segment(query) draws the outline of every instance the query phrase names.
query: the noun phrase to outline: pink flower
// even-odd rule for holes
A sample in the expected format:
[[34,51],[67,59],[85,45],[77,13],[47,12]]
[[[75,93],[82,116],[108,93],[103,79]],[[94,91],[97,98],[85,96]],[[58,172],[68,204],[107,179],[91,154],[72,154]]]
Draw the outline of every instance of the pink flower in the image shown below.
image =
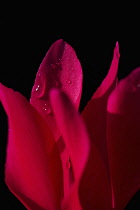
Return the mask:
[[119,58],[119,47],[117,42],[116,44],[112,61],[108,74],[80,115],[78,111],[82,90],[82,68],[74,50],[71,46],[62,40],[57,40],[51,47],[42,62],[36,76],[35,83],[32,90],[30,102],[28,102],[24,96],[17,92],[0,84],[0,99],[7,114],[9,127],[8,132],[8,137],[7,152],[5,170],[5,180],[7,185],[11,191],[23,204],[29,210],[87,210],[99,209],[103,210],[118,209],[124,209],[128,202],[140,188],[140,174],[139,153],[140,145],[139,141],[140,137],[140,125],[139,121],[140,117],[140,99],[140,68],[138,68],[117,84],[117,74]]

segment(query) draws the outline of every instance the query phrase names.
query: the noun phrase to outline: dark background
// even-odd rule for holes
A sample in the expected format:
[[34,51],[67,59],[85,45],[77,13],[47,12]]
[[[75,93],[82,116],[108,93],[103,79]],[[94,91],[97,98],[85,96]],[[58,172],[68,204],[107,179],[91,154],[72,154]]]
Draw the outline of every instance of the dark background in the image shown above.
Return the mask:
[[[43,58],[50,47],[56,40],[62,38],[72,46],[75,50],[83,68],[84,79],[83,84],[83,93],[80,108],[81,111],[85,105],[101,82],[105,76],[109,68],[113,54],[113,50],[115,46],[116,41],[119,41],[121,58],[120,57],[119,74],[119,79],[123,78],[136,67],[140,66],[140,52],[139,13],[133,8],[124,7],[115,5],[111,8],[101,4],[96,8],[92,5],[75,5],[75,3],[69,3],[61,5],[52,2],[52,5],[36,5],[36,11],[33,3],[31,7],[23,5],[20,5],[17,10],[17,5],[12,5],[0,7],[0,82],[9,87],[22,93],[28,99],[30,98],[30,94],[38,68]],[[24,210],[25,208],[9,191],[4,182],[4,169],[7,129],[7,117],[1,105],[0,107],[0,206],[3,202],[3,207],[0,209],[17,209]],[[126,209],[139,209],[140,201],[140,192],[131,200]]]

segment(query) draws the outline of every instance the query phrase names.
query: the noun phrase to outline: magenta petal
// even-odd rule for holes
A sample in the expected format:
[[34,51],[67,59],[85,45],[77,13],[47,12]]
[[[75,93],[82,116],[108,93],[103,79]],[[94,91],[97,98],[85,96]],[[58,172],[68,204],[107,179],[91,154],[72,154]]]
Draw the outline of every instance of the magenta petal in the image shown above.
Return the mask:
[[103,159],[108,171],[108,159],[107,155],[106,136],[106,118],[107,110],[106,112],[107,106],[107,101],[109,96],[112,91],[116,86],[117,79],[117,75],[119,59],[119,48],[118,41],[114,50],[114,54],[112,62],[108,73],[106,77],[100,86],[94,94],[92,98],[88,103],[84,110],[83,109],[82,115],[84,119],[91,138],[94,144],[95,144],[99,151]]
[[39,114],[19,92],[15,92],[11,89],[4,86],[0,83],[0,99],[3,105],[8,116],[8,120],[9,128],[7,150],[6,162],[5,177],[6,183],[9,188],[28,209],[32,210],[57,209],[59,210],[63,192],[62,191],[63,187],[62,180],[62,169],[60,157],[53,138],[49,129],[45,121]]
[[114,92],[111,95],[108,102],[108,108],[107,129],[108,145],[110,165],[112,185],[112,191],[114,198],[114,203],[115,209],[123,209],[127,205],[129,201],[140,188],[140,127],[140,122],[139,124],[140,116],[140,67],[133,71],[133,72],[120,82],[118,86]]
[[70,179],[70,175],[65,167],[66,162],[67,160],[69,166],[69,160],[68,162],[69,155],[67,151],[64,143],[62,137],[59,138],[60,135],[59,130],[56,124],[55,118],[51,109],[51,108],[48,96],[49,90],[56,87],[62,90],[67,93],[78,109],[80,101],[82,89],[82,69],[79,61],[74,50],[71,46],[61,39],[56,41],[51,47],[47,53],[41,64],[36,77],[34,86],[32,90],[30,102],[41,114],[45,119],[49,126],[52,131],[58,146],[61,157],[63,170],[64,192],[66,194],[69,190],[69,185],[71,181]]
[[47,121],[52,131],[55,136],[55,139],[58,139],[59,134],[55,121],[54,116],[53,116],[49,102],[48,94],[50,89],[53,88],[59,88],[66,92],[75,104],[78,109],[79,106],[82,89],[82,69],[79,61],[73,48],[67,43],[61,39],[55,42],[51,47],[44,58],[40,66],[36,76],[35,83],[32,90],[30,102],[41,114]]
[[51,102],[58,126],[61,132],[68,151],[70,155],[70,158],[74,175],[74,180],[71,185],[71,189],[64,199],[63,204],[63,209],[80,210],[104,209],[108,210],[111,209],[111,190],[105,167],[99,153],[94,145],[90,142],[83,120],[77,111],[76,111],[74,106],[68,98],[64,93],[57,90],[51,90]]

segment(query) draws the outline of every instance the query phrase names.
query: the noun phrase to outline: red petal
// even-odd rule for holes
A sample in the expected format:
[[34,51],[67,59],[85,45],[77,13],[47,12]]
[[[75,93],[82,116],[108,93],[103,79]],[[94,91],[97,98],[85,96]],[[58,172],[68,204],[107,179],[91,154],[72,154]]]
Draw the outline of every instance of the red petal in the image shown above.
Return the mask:
[[108,102],[108,114],[107,123],[108,145],[109,155],[111,175],[114,200],[114,205],[116,209],[123,209],[127,205],[129,201],[140,188],[140,163],[139,165],[140,159],[140,122],[139,124],[140,116],[140,67],[133,71],[133,72],[120,82],[116,89],[111,95]]
[[59,131],[56,124],[55,119],[50,106],[48,95],[50,89],[54,87],[60,88],[67,93],[75,104],[78,109],[82,90],[82,69],[79,61],[73,48],[68,44],[62,40],[57,40],[51,47],[43,60],[37,73],[34,86],[32,90],[31,98],[30,102],[41,114],[45,119],[49,125],[57,142],[58,146],[61,156],[63,169],[64,181],[64,194],[69,190],[69,182],[70,182],[69,178],[70,174],[65,169],[65,162],[68,160],[69,156],[66,149],[62,138],[59,138]]
[[89,209],[107,209],[107,210],[111,209],[111,194],[109,182],[103,162],[98,153],[98,152],[94,146],[90,141],[83,121],[79,114],[75,109],[75,108],[71,102],[65,94],[56,90],[51,90],[51,100],[52,106],[58,125],[63,137],[71,159],[73,172],[74,172],[74,181],[71,185],[71,190],[67,196],[65,196],[63,209],[69,209],[81,210],[81,208],[85,210]]
[[58,133],[57,127],[55,123],[55,120],[50,107],[48,95],[50,89],[56,87],[61,89],[69,95],[72,100],[75,104],[78,109],[80,101],[81,96],[82,86],[82,69],[79,61],[73,48],[68,44],[61,39],[55,42],[51,47],[42,62],[36,76],[34,87],[33,87],[30,101],[32,105],[36,108],[47,121],[50,127],[54,134],[56,139],[58,139],[59,131]]
[[98,149],[104,161],[108,171],[108,165],[107,149],[106,140],[106,115],[107,101],[110,94],[115,87],[116,86],[117,78],[117,74],[119,59],[119,48],[118,41],[114,50],[114,54],[113,58],[108,74],[104,80],[103,81],[101,85],[94,94],[91,100],[90,100],[82,113],[82,115],[86,123],[89,134],[92,140]]
[[57,150],[55,142],[45,121],[44,120],[22,95],[0,84],[0,99],[3,105],[8,116],[9,127],[7,151],[5,176],[6,174],[6,183],[10,189],[28,209],[32,210],[55,209],[60,209],[60,202],[62,198],[62,190],[63,186],[62,181],[62,169],[60,157]]

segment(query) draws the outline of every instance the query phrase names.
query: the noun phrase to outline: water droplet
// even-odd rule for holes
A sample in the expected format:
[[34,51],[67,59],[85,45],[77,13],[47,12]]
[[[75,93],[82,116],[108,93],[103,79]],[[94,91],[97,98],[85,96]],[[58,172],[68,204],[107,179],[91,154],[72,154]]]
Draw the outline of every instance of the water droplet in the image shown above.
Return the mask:
[[46,103],[45,103],[43,107],[43,109],[46,113],[47,114],[52,114],[52,111],[50,107],[48,107]]
[[66,168],[69,170],[71,166],[70,160],[69,158],[66,162]]
[[52,114],[52,111],[49,107],[46,111],[46,113],[49,114],[47,115]]
[[35,90],[38,91],[40,86],[38,85]]
[[67,85],[68,84],[71,84],[73,82],[70,80],[66,80]]

